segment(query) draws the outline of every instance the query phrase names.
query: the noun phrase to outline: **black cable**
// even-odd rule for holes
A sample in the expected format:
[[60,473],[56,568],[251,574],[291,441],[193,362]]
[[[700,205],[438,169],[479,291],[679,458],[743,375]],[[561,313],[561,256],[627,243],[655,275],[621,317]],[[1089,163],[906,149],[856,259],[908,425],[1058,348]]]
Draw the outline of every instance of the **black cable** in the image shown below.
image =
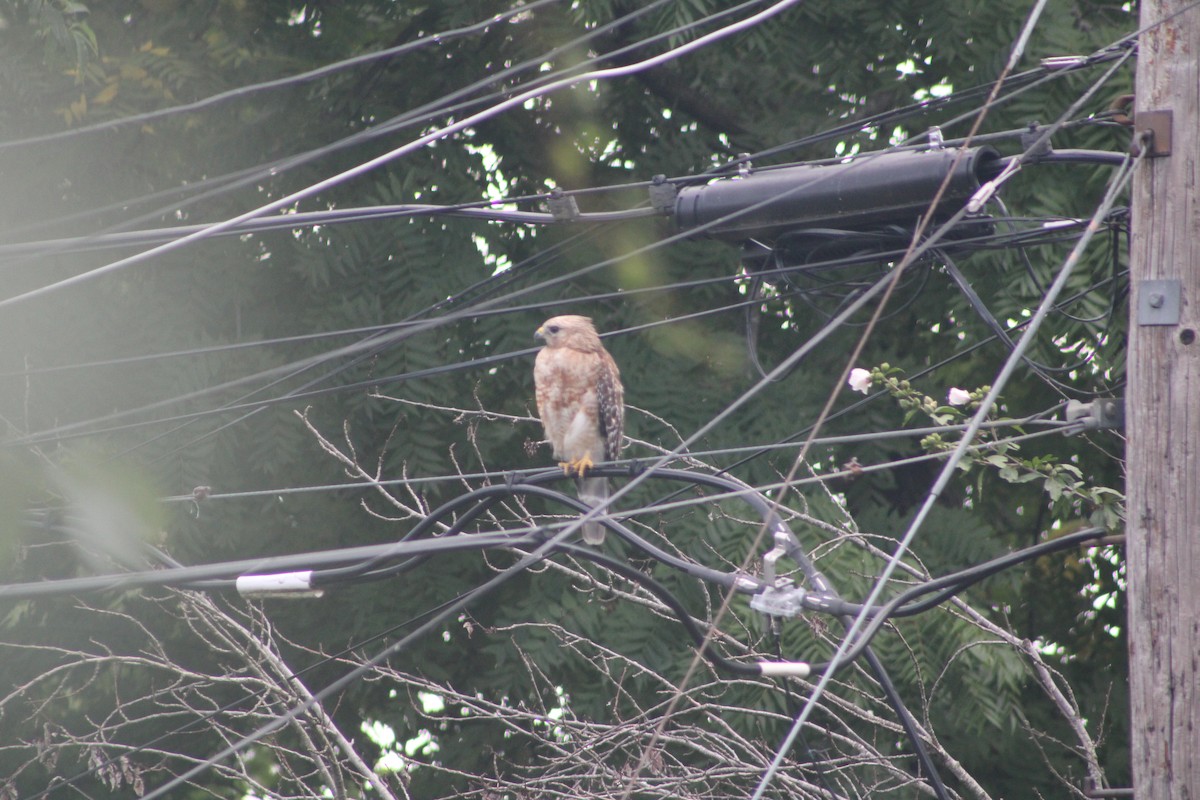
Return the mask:
[[[388,204],[279,215],[255,218],[217,232],[211,238],[236,237],[285,230],[371,221],[402,219],[423,216],[446,216],[529,225],[542,225],[612,223],[661,216],[661,212],[649,207],[599,212],[582,212],[568,219],[556,217],[553,213],[499,209],[492,205],[543,200],[547,195],[534,195],[515,198],[489,199],[450,205],[410,204]],[[190,225],[90,235],[60,239],[0,244],[0,259],[14,256],[71,253],[162,244],[211,227],[214,223],[199,223]],[[627,187],[606,187],[606,190],[616,191]],[[564,196],[574,196],[576,192],[563,192]]]
[[[161,569],[0,585],[0,600],[26,599],[112,591],[126,591],[147,587],[167,587],[190,588],[194,585],[206,588],[232,588],[238,576],[267,574],[311,570],[327,566],[357,563],[386,551],[391,555],[400,555],[454,552],[500,547],[537,545],[545,539],[541,533],[485,533],[447,539],[428,539],[413,543],[363,546],[292,555],[254,558],[185,567],[177,569]],[[220,585],[207,583],[215,580],[224,581]]]
[[441,610],[430,617],[415,630],[382,650],[374,656],[312,694],[307,698],[235,742],[231,743],[219,752],[143,795],[143,800],[154,800],[184,784],[216,763],[243,750],[255,742],[282,728],[328,697],[347,688],[381,664],[427,634],[437,630],[446,619],[497,588],[521,572],[544,559],[554,544],[552,540],[545,543],[513,565],[481,584],[459,595],[442,606]]
[[[662,216],[659,210],[649,207],[599,212],[582,212],[569,218],[559,217],[552,213],[502,209],[495,206],[524,202],[545,200],[551,195],[543,194],[481,200],[448,205],[420,204],[382,204],[377,206],[342,208],[254,218],[217,232],[213,238],[234,237],[283,230],[422,216],[452,216],[518,224],[539,225],[610,223]],[[190,225],[92,234],[68,238],[0,244],[0,259],[17,256],[71,253],[161,244],[210,227],[215,223],[198,223]],[[1038,157],[1030,163],[1038,164],[1059,162],[1099,163],[1119,166],[1125,156],[1121,153],[1105,151],[1065,150]],[[609,192],[649,186],[650,181],[564,192],[562,196],[571,197],[598,191]],[[825,160],[781,165],[763,170],[825,164]],[[998,159],[997,164],[1005,164],[1015,157]],[[668,179],[672,182],[683,182],[690,179]]]
[[[948,274],[967,300],[970,306],[993,333],[1010,351],[1014,349],[1015,345],[1008,333],[994,316],[949,255],[944,253],[938,253]],[[1054,374],[1068,374],[1087,365],[1090,359],[1086,358],[1073,364],[1060,367],[1053,367],[1023,355],[1021,360],[1049,386],[1062,396],[1079,391],[1074,386],[1054,378]]]
[[[896,713],[907,738],[911,744],[920,767],[938,800],[949,800],[949,794],[916,726],[915,719],[904,703],[895,685],[880,659],[869,646],[863,649],[863,655],[880,685],[889,704]],[[843,624],[848,630],[853,623],[853,617],[841,617]]]
[[507,18],[526,13],[557,0],[532,0],[523,6],[489,16],[486,20],[458,28],[436,33],[393,47],[356,56],[301,73],[229,90],[189,103],[48,134],[16,140],[0,141],[0,151],[111,130],[129,125],[140,124],[182,113],[192,113],[235,99],[243,99],[259,92],[280,88],[288,88],[321,78],[343,70],[383,59],[388,59],[429,44],[435,44],[486,30]]
[[[88,777],[99,773],[122,760],[150,750],[156,745],[174,737],[205,725],[210,721],[249,702],[261,699],[258,694],[248,694],[181,724],[170,730],[157,735],[147,742],[121,749],[120,755],[109,757],[99,749],[90,754],[89,766],[69,777],[55,780],[49,787],[26,798],[26,800],[39,800],[66,786],[71,786]],[[418,623],[423,619],[438,612],[454,600],[442,603],[344,648],[340,651],[320,658],[311,664],[293,672],[291,677],[298,678],[321,667],[332,664],[367,644],[390,635]],[[174,560],[158,551],[168,564]]]
[[564,543],[559,545],[555,549],[583,559],[590,560],[623,577],[641,586],[654,595],[673,612],[694,642],[700,655],[719,669],[736,675],[761,676],[762,670],[758,664],[749,664],[732,661],[720,655],[707,641],[707,637],[695,623],[687,610],[677,598],[659,582],[651,576],[601,552],[592,547]]
[[[396,574],[382,568],[384,564],[412,551],[417,539],[431,532],[440,522],[463,508],[470,508],[450,529],[457,533],[500,499],[522,495],[539,497],[564,506],[574,511],[587,511],[590,507],[573,496],[545,488],[542,484],[569,480],[560,469],[556,468],[514,478],[510,482],[481,487],[444,503],[425,517],[395,544],[395,552],[383,549],[357,564],[312,572],[312,582],[315,587],[355,580],[367,574],[377,578]],[[652,558],[693,577],[747,594],[759,591],[762,587],[761,581],[751,576],[726,573],[682,559],[658,547],[615,520],[601,516],[596,520],[622,539]],[[735,479],[682,470],[660,468],[653,471],[652,478],[706,486],[733,492],[761,515],[772,530],[783,531],[788,529],[765,499],[749,486]],[[636,477],[645,471],[637,461],[623,467],[598,465],[589,470],[589,474],[599,477],[620,478]],[[397,571],[408,569],[413,566],[406,562]],[[448,535],[448,531],[438,535],[437,541]]]
[[[546,53],[494,74],[432,102],[394,117],[390,120],[331,143],[299,154],[216,178],[207,178],[179,189],[156,193],[147,197],[169,196],[181,191],[205,190],[183,202],[143,214],[134,220],[108,229],[120,230],[128,225],[151,220],[245,186],[254,185],[341,149],[394,133],[404,128],[432,120],[439,114],[451,113],[476,106],[488,100],[507,97],[507,91],[496,91],[465,103],[446,105],[450,100],[469,95],[477,89],[487,87],[532,67],[539,67],[558,54],[570,51],[609,30],[627,23],[670,0],[655,0],[646,5],[610,22],[592,29],[574,40],[554,47]],[[698,27],[703,23],[724,18],[748,7],[760,4],[764,0],[749,0],[737,6],[658,34],[605,55],[587,60],[560,72],[540,75],[528,85],[536,87],[603,61]],[[117,208],[122,208],[139,201],[135,199],[113,204]],[[65,220],[83,219],[87,214],[75,214]],[[32,228],[44,227],[52,223],[42,222]],[[492,24],[494,16],[484,26]]]
[[[871,619],[836,666],[839,670],[863,654],[870,641],[890,618],[908,616],[922,612],[961,592],[968,587],[1012,566],[1047,554],[1075,547],[1084,542],[1108,535],[1105,529],[1097,527],[1065,535],[988,561],[970,568],[919,584],[897,595],[886,603],[870,609]],[[831,597],[827,606],[823,598],[813,597],[813,603],[821,607],[813,609],[840,615],[856,615],[862,611],[862,606]],[[811,665],[814,672],[826,670],[834,666],[829,662],[818,662]],[[932,595],[922,601],[912,602],[925,594]]]
[[[924,774],[938,800],[950,800],[939,772],[917,730],[915,720],[900,695],[883,664],[870,648],[868,640],[863,642],[862,653],[879,683],[887,701],[897,715]],[[788,555],[800,568],[812,590],[820,594],[824,601],[835,604],[842,600],[840,595],[832,584],[808,556],[795,537],[789,534],[784,536],[776,536],[775,541],[784,547]],[[834,614],[848,631],[853,628],[854,616],[849,610]],[[813,671],[817,672],[817,666],[812,666]]]

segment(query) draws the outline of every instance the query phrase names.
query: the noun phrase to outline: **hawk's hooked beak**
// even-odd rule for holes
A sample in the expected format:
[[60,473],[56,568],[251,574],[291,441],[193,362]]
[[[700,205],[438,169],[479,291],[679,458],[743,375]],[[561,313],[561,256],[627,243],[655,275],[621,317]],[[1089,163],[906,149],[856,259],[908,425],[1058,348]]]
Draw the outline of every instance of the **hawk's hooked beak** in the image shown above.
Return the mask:
[[540,339],[544,341],[546,337],[544,326],[539,326],[534,333],[534,339]]

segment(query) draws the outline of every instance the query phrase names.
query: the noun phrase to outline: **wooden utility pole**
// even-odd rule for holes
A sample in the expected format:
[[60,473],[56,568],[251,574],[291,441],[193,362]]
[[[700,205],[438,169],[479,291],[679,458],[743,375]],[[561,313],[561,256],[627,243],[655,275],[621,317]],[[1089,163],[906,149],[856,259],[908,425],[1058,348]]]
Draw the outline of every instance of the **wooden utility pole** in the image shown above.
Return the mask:
[[1135,132],[1153,126],[1157,132],[1151,153],[1169,149],[1169,153],[1144,160],[1135,179],[1132,200],[1131,311],[1126,407],[1128,523],[1126,545],[1129,616],[1132,769],[1135,800],[1200,800],[1200,68],[1200,7],[1187,8],[1193,0],[1141,0],[1141,26],[1155,26],[1140,37],[1137,61]]

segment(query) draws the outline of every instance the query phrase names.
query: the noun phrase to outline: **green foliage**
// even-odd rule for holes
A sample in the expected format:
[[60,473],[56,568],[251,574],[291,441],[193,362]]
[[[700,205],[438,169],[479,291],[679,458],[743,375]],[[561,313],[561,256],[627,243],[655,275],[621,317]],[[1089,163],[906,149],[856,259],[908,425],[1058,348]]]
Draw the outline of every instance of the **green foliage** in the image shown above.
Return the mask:
[[[135,464],[159,495],[266,493],[172,504],[142,517],[148,530],[185,564],[395,541],[424,513],[479,483],[454,476],[550,465],[533,412],[529,354],[473,367],[471,361],[527,350],[538,322],[561,310],[591,314],[604,331],[636,330],[607,341],[627,383],[629,457],[647,459],[678,444],[759,380],[746,358],[742,311],[683,318],[746,300],[733,282],[638,292],[737,272],[736,248],[700,239],[639,252],[669,232],[655,220],[579,232],[428,215],[206,241],[12,309],[0,319],[0,410],[14,436],[162,402],[144,416],[110,419],[88,442],[116,475]],[[576,88],[502,115],[301,204],[301,210],[409,203],[459,204],[512,196],[698,174],[742,152],[753,152],[954,89],[985,85],[998,74],[1029,7],[1012,1],[947,5],[851,1],[795,6],[772,23],[632,78]],[[555,71],[730,7],[714,0],[670,3],[591,40],[545,55],[635,7],[601,0],[547,5],[470,36],[447,37],[387,60],[187,114],[0,151],[10,190],[0,202],[5,242],[83,235],[149,212],[141,227],[223,220],[359,163],[452,119],[437,115],[191,204],[160,192],[312,151],[529,60]],[[0,143],[118,120],[474,23],[510,7],[496,2],[291,4],[273,0],[68,2],[28,0],[0,5]],[[622,581],[581,562],[525,573],[396,657],[390,665],[461,695],[448,713],[470,709],[469,700],[561,708],[566,721],[613,725],[658,715],[667,687],[683,679],[695,651],[679,625]],[[1079,774],[1079,761],[1064,751],[1035,756],[1041,730],[1070,739],[1020,653],[953,610],[901,620],[874,643],[905,699],[968,772],[995,797],[1057,792],[1054,774]],[[966,567],[1085,521],[1120,528],[1120,444],[1100,435],[1016,445],[994,435],[966,464],[930,517],[894,585]],[[1049,558],[991,579],[965,596],[982,618],[1048,647],[1071,682],[1117,786],[1125,782],[1121,559],[1098,551]],[[926,377],[902,377],[974,348],[992,333],[934,260],[916,264],[861,357],[897,402],[839,403],[823,434],[960,423],[982,397],[1007,349],[984,345]],[[925,461],[858,476],[852,468],[943,452],[955,441],[950,435],[813,447],[799,477],[830,476],[828,492],[805,483],[783,501],[788,521],[847,600],[864,599],[938,467]],[[491,578],[508,554],[442,556],[393,581],[333,591],[319,602],[266,605],[293,667],[317,688],[345,671],[322,657],[368,640]],[[432,725],[437,761],[461,772],[411,771],[413,796],[457,796],[479,788],[461,776],[548,766],[557,743],[536,725],[515,733],[477,713],[433,723],[409,695],[385,681],[360,682],[333,702],[343,732],[378,720],[406,741]],[[125,654],[141,648],[131,620],[194,669],[239,669],[206,649],[164,606],[122,594],[83,610],[66,601],[24,601],[0,607],[8,677],[15,686],[63,662],[51,649],[83,637]],[[797,449],[776,449],[749,460],[723,450],[803,438],[825,403],[862,327],[847,328],[690,449],[705,463],[759,487],[790,473]],[[1029,355],[1048,364],[1078,363],[1055,377],[1071,392],[1109,392],[1123,377],[1120,281],[1085,291],[1114,272],[1111,249],[1099,245],[1086,255],[1065,294],[1083,293],[1050,321]],[[31,708],[53,696],[52,724],[74,732],[157,683],[131,666],[90,680],[73,671],[5,720],[3,767],[23,797],[69,769],[23,758],[16,744],[44,737]],[[761,525],[741,501],[704,502],[642,513],[627,523],[664,548],[719,569],[739,568]],[[961,268],[1001,324],[1025,318],[1070,246],[1058,243],[962,256]],[[762,304],[757,349],[767,369],[790,354],[855,291],[825,277],[794,276]],[[1004,189],[1012,216],[1084,215],[1103,190],[1107,173],[1071,165],[1028,167]],[[851,670],[834,688],[845,707],[822,707],[811,747],[836,752],[841,725],[886,756],[907,752],[878,721],[894,719],[869,674]],[[1093,51],[1133,25],[1120,3],[1047,8],[1026,58]],[[704,696],[727,710],[729,730],[772,750],[788,727],[789,695],[766,681],[711,681]],[[69,539],[16,523],[3,541],[10,582],[85,573]],[[961,101],[755,160],[756,166],[878,147],[975,107]],[[984,133],[1050,121],[1096,76],[1084,70],[1007,101],[989,113]],[[8,260],[5,283],[13,293],[106,264],[123,250]],[[362,357],[340,356],[294,372],[288,366],[360,337],[302,338],[259,348],[240,344],[429,320]],[[782,624],[779,653],[817,661],[831,653],[840,622],[808,614]],[[735,657],[774,655],[765,621],[738,598],[715,646]],[[29,478],[41,472],[19,460],[0,500],[7,519],[59,505],[64,492]],[[678,595],[696,619],[712,620],[721,594],[664,566],[624,553]],[[1058,403],[1060,391],[1023,372],[994,418],[1023,416]],[[472,531],[564,520],[563,509],[533,501],[496,507]],[[1106,126],[1079,123],[1056,137],[1055,146],[1120,150],[1122,136]],[[649,508],[679,487],[651,481],[617,502],[618,510]],[[645,199],[642,190],[580,196],[585,211],[627,207]],[[279,490],[363,481],[364,474],[411,484],[291,495]],[[357,388],[252,409],[245,402],[349,384]],[[76,369],[72,365],[199,348],[214,352]],[[175,746],[193,756],[216,750],[215,734],[184,738]],[[1130,81],[1124,72],[1083,113],[1099,113]],[[476,299],[492,299],[498,312],[444,319]],[[709,762],[681,746],[666,753],[680,769]],[[51,442],[30,457],[62,465],[69,449]],[[613,754],[612,769],[632,769],[637,742]],[[724,794],[745,794],[755,775],[730,776]],[[950,386],[969,387],[963,407],[941,401]],[[888,264],[859,267],[853,281],[874,280]],[[535,69],[504,84],[513,94],[541,74]],[[265,756],[253,766],[266,782],[278,774]],[[246,793],[209,775],[211,792]],[[361,473],[330,456],[331,447],[356,459]],[[139,729],[142,743],[175,723]],[[577,302],[620,289],[623,298]],[[659,48],[700,34],[676,33]]]

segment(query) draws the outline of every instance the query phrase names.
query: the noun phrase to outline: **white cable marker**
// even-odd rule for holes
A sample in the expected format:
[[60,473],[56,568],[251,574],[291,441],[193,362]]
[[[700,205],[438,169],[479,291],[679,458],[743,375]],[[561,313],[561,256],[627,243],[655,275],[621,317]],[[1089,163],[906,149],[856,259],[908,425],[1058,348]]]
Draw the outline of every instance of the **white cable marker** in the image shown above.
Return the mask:
[[811,666],[806,662],[759,662],[758,666],[765,677],[788,677],[807,678],[811,673]]
[[238,593],[245,597],[303,598],[323,596],[324,590],[312,586],[312,570],[264,575],[248,575],[240,576],[235,580]]

